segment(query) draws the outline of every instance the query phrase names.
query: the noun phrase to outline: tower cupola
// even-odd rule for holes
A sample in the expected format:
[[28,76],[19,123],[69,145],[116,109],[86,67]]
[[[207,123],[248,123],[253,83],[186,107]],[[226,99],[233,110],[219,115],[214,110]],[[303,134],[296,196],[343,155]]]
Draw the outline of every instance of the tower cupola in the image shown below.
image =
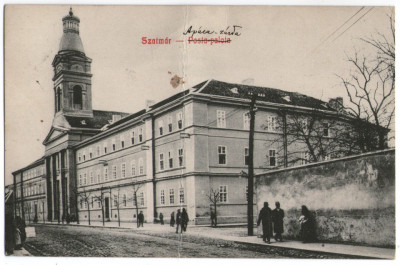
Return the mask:
[[84,53],[84,50],[83,45],[81,39],[79,35],[79,27],[80,19],[76,16],[74,16],[72,9],[71,7],[68,15],[62,18],[63,26],[63,36],[62,36],[59,48],[59,52],[64,51],[76,51]]

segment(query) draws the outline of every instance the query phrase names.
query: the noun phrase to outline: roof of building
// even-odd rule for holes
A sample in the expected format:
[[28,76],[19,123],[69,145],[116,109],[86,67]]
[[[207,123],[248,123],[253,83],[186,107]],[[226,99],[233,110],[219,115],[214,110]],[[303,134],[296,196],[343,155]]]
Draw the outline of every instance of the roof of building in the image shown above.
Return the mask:
[[258,94],[257,101],[276,103],[288,105],[312,108],[324,110],[334,110],[325,102],[321,100],[295,92],[290,92],[272,88],[229,83],[216,80],[209,80],[192,87],[195,88],[194,92],[205,94],[223,96],[238,98],[251,99],[254,92]]
[[84,53],[84,50],[82,41],[80,37],[77,33],[71,32],[64,32],[61,39],[59,47],[59,51],[78,51]]
[[44,163],[44,157],[42,157],[38,159],[24,167],[14,172],[12,172],[12,174],[16,174],[23,171],[31,168],[40,164]]
[[131,115],[128,113],[112,111],[93,110],[93,117],[83,117],[65,116],[65,118],[69,125],[74,128],[91,129],[100,129],[104,127],[104,126],[112,123],[113,115],[120,115],[121,119]]

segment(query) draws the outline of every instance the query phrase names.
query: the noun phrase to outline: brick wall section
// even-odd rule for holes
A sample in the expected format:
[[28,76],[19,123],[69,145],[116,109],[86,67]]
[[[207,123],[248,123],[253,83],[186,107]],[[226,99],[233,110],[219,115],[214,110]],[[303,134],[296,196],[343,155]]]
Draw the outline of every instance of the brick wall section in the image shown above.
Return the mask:
[[298,221],[301,205],[306,205],[316,215],[318,238],[323,241],[347,243],[386,247],[395,247],[395,149],[382,151],[296,167],[268,172],[257,176],[255,182],[256,199],[258,210],[262,209],[263,201],[268,201],[272,209],[275,201],[280,201],[282,207],[286,212],[284,223],[285,228],[284,237],[293,239],[298,238],[300,227]]

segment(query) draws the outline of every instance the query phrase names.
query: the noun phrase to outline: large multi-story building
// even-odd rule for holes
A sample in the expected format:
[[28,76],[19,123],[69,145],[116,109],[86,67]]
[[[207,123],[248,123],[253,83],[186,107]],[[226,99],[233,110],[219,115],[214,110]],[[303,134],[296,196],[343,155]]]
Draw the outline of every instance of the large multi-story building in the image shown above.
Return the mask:
[[[154,222],[162,212],[167,221],[171,213],[182,207],[187,209],[191,221],[197,224],[209,222],[211,203],[209,196],[212,191],[218,192],[218,222],[244,222],[247,217],[247,178],[243,171],[247,171],[249,159],[249,105],[252,97],[257,97],[257,112],[255,120],[254,161],[255,172],[259,173],[282,166],[301,164],[314,160],[342,156],[347,153],[338,144],[338,132],[343,133],[350,124],[351,118],[343,112],[342,101],[339,97],[328,103],[301,94],[264,87],[234,84],[213,80],[206,81],[132,114],[92,110],[91,61],[85,54],[79,34],[79,19],[70,11],[69,15],[63,18],[63,34],[58,53],[53,60],[55,113],[51,130],[43,143],[45,147],[44,157],[27,167],[13,173],[16,192],[17,211],[22,211],[24,202],[31,202],[30,208],[34,215],[46,214],[48,220],[61,222],[69,215],[82,220],[135,221],[139,211],[143,212],[147,222]],[[318,145],[324,147],[318,152],[310,150],[310,137],[317,140]],[[301,125],[297,135],[293,130],[296,124]],[[316,134],[315,124],[319,124],[321,135]],[[301,136],[307,136],[308,141],[301,141]],[[313,118],[311,127],[308,116]],[[31,170],[35,177],[28,177]]]

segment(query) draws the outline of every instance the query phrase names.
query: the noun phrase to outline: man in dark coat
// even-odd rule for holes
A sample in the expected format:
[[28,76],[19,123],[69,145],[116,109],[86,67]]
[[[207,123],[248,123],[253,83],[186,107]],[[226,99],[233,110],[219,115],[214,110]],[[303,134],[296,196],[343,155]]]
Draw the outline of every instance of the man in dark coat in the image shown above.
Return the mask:
[[283,225],[284,211],[280,208],[280,204],[281,203],[277,202],[275,203],[276,207],[272,212],[273,223],[274,225],[275,240],[278,241],[278,240],[282,242],[282,233],[284,232]]
[[182,218],[180,209],[177,210],[176,219],[176,233],[178,233],[179,227],[181,227],[181,231],[182,233],[182,229],[181,224]]
[[183,208],[181,216],[181,231],[182,229],[185,233],[186,232],[188,221],[189,223],[189,218],[187,212],[185,208]]
[[173,227],[174,227],[175,223],[175,214],[173,211],[171,214],[170,222],[170,226]]
[[164,217],[162,213],[160,213],[159,216],[160,221],[161,225],[164,225],[164,218],[163,220]]
[[270,243],[270,238],[273,233],[272,226],[272,212],[270,208],[268,206],[268,202],[264,202],[264,207],[261,209],[257,223],[257,226],[259,226],[261,222],[262,223],[263,231],[263,241],[268,243],[269,245]]
[[140,211],[140,213],[138,215],[139,227],[142,226],[143,227],[144,220],[144,216],[142,211]]

